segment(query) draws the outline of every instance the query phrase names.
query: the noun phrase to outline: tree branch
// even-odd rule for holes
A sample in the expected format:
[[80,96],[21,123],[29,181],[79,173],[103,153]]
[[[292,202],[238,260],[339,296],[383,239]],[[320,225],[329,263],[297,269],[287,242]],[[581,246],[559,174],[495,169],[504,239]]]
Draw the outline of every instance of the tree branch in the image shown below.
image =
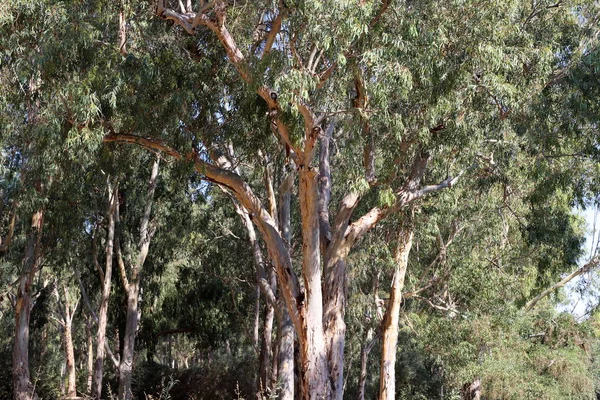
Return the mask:
[[321,250],[322,254],[325,254],[325,250],[331,241],[331,225],[329,219],[329,205],[331,197],[331,179],[330,156],[330,140],[335,126],[335,122],[330,122],[321,138],[319,154],[319,192],[318,207],[320,232]]
[[284,4],[282,0],[280,0],[279,5],[279,11],[277,17],[272,21],[271,29],[268,34],[262,56],[263,57],[270,52],[273,45],[275,41],[277,35],[281,30],[282,22],[285,10],[284,8]]
[[135,144],[148,150],[161,151],[171,156],[177,160],[185,160],[193,162],[196,171],[204,176],[205,180],[219,184],[229,189],[242,206],[248,210],[249,216],[261,232],[266,244],[270,256],[275,266],[290,315],[296,326],[300,330],[300,318],[296,304],[296,298],[300,297],[301,290],[297,278],[293,272],[291,262],[286,245],[277,228],[275,221],[263,206],[250,187],[239,175],[216,166],[201,159],[197,153],[193,151],[185,155],[166,145],[162,141],[125,134],[111,134],[104,138],[104,142],[113,142]]
[[525,309],[527,311],[533,309],[538,302],[545,297],[564,286],[574,278],[583,274],[596,267],[600,264],[600,253],[594,257],[594,258],[584,265],[570,274],[535,297],[526,304]]

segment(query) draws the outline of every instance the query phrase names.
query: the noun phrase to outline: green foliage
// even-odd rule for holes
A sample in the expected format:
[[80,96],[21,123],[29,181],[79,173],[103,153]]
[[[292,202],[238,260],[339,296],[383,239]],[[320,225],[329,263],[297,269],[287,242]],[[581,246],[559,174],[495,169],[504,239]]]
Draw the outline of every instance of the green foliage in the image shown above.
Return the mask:
[[[600,151],[598,146],[600,53],[597,41],[598,2],[580,0],[554,7],[552,2],[492,1],[398,2],[305,0],[228,2],[226,25],[244,57],[252,82],[242,80],[215,34],[200,27],[194,36],[154,16],[152,3],[86,1],[14,0],[0,6],[0,237],[6,238],[13,211],[17,215],[13,243],[0,260],[0,350],[7,372],[14,318],[7,295],[19,274],[31,214],[44,208],[43,266],[32,288],[36,296],[31,323],[32,375],[43,398],[60,397],[61,331],[51,322],[58,306],[49,291],[55,281],[79,291],[74,271],[78,270],[93,307],[98,306],[100,282],[94,262],[104,263],[106,239],[107,179],[119,179],[121,221],[118,231],[127,265],[135,261],[152,154],[137,147],[103,142],[107,135],[128,134],[153,139],[190,157],[197,152],[202,161],[235,150],[231,161],[259,198],[266,199],[265,168],[271,170],[276,188],[292,167],[273,127],[272,112],[255,91],[265,85],[278,94],[277,116],[288,128],[294,146],[306,144],[304,120],[298,105],[306,105],[321,122],[336,122],[331,149],[332,186],[331,217],[349,190],[361,196],[351,222],[374,207],[391,207],[410,174],[415,156],[426,151],[432,156],[422,184],[435,184],[464,171],[458,185],[414,203],[415,243],[406,279],[397,373],[398,398],[459,397],[462,386],[480,376],[486,398],[527,399],[591,398],[598,388],[597,333],[590,332],[593,321],[580,323],[549,308],[528,314],[518,310],[527,300],[577,266],[585,233],[572,208],[599,202]],[[155,231],[142,281],[142,315],[138,335],[135,386],[137,396],[229,398],[254,395],[254,377],[247,366],[256,362],[250,339],[255,297],[255,268],[246,235],[228,198],[186,160],[177,163],[164,155],[151,223]],[[393,271],[397,229],[406,217],[402,212],[383,221],[355,246],[349,258],[347,326],[348,396],[357,392],[359,349],[380,324],[375,295],[386,300]],[[114,272],[108,333],[111,349],[121,348],[125,311],[124,292]],[[259,57],[276,6],[285,7],[282,30],[269,55]],[[292,203],[292,254],[294,269],[301,265],[300,215],[296,198]],[[84,349],[90,310],[82,304],[74,318],[75,347]],[[366,143],[373,143],[377,181],[366,182],[363,163]],[[204,359],[182,372],[162,364],[184,361],[186,353],[202,354]],[[127,56],[117,49],[119,12],[127,19]],[[377,345],[369,369],[367,395],[377,395]],[[167,350],[169,331],[187,331],[177,342],[179,352]],[[365,84],[364,105],[357,104],[357,74]],[[1,386],[0,398],[8,397],[11,387]],[[306,68],[310,58],[319,60],[313,71]],[[115,385],[115,372],[108,367],[109,384]],[[329,67],[335,67],[329,79],[320,81]],[[79,365],[86,354],[77,352]]]

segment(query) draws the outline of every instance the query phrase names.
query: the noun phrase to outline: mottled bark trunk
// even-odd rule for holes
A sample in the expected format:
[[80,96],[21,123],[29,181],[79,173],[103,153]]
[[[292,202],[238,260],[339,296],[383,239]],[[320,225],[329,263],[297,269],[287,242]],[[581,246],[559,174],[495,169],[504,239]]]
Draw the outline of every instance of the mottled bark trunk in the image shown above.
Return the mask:
[[[279,388],[279,400],[293,400],[295,388],[294,373],[294,329],[292,321],[285,307],[281,307],[283,308],[280,318],[278,360],[277,380]],[[279,221],[281,234],[284,240],[288,245],[288,252],[291,239],[291,190],[293,182],[293,176],[290,175],[285,179],[280,188],[279,211]]]
[[[270,383],[270,380],[273,356],[272,345],[273,326],[275,311],[273,304],[267,301],[265,304],[265,314],[263,326],[263,332],[260,351],[260,357],[259,376],[258,389],[264,391],[271,390]],[[269,281],[271,289],[275,289],[275,275],[270,273]]]
[[64,325],[64,340],[66,361],[67,375],[67,382],[66,395],[68,398],[77,397],[76,386],[76,374],[75,359],[72,335],[72,322],[69,318]]
[[[125,269],[120,252],[120,246],[117,245],[120,269],[123,278],[123,283],[127,292],[128,303],[126,318],[125,334],[123,340],[123,352],[120,359],[119,370],[119,382],[118,395],[120,400],[131,400],[133,396],[131,389],[134,356],[135,340],[138,324],[140,311],[139,308],[139,299],[142,271],[146,259],[149,251],[150,242],[153,235],[150,225],[150,219],[159,170],[160,157],[156,157],[153,164],[146,198],[144,211],[140,225],[140,240],[138,245],[139,251],[138,258],[131,271],[131,281],[127,282]],[[115,206],[116,211],[117,223],[119,219],[118,205]]]
[[[331,195],[331,180],[329,144],[336,124],[331,122],[320,139],[319,160],[319,192],[318,207],[321,250],[324,256],[324,312],[323,319],[331,386],[331,398],[338,400],[343,399],[343,384],[344,354],[346,326],[344,320],[346,301],[346,258],[352,244],[343,241],[343,234],[347,226],[347,219],[340,220],[336,218],[333,229],[329,220],[329,206]],[[351,217],[349,212],[347,218]]]
[[30,400],[38,398],[34,387],[30,380],[29,361],[29,354],[28,350],[29,342],[29,329],[31,306],[31,289],[37,270],[37,263],[39,259],[41,232],[43,221],[43,213],[39,211],[32,216],[31,227],[28,238],[22,265],[21,275],[18,280],[15,311],[15,332],[12,357],[12,368],[13,390],[15,400]]
[[252,342],[255,349],[258,349],[260,336],[259,337],[260,329],[260,314],[261,306],[260,308],[261,300],[261,292],[258,274],[256,274],[257,282],[255,288],[255,295],[254,316],[254,320],[253,335]]
[[105,269],[103,273],[101,302],[98,314],[98,328],[96,338],[96,358],[94,368],[92,387],[92,398],[101,400],[103,374],[103,370],[105,351],[106,331],[107,323],[109,297],[110,297],[114,241],[115,225],[115,210],[117,202],[117,192],[116,185],[108,181],[108,199],[109,203],[108,212],[108,230],[105,249],[106,256]]
[[[76,371],[72,332],[72,323],[74,315],[78,305],[78,300],[73,303],[67,287],[65,286],[63,291],[64,295],[62,307],[58,311],[60,319],[58,319],[63,333],[63,342],[65,353],[65,364],[66,385],[64,394],[68,398],[77,397],[76,386]],[[61,303],[61,297],[57,288],[55,287],[54,293],[59,304]]]
[[88,320],[86,323],[87,347],[87,370],[86,389],[86,393],[91,394],[92,388],[93,374],[94,358],[93,339],[91,327],[91,324]]
[[343,255],[330,261],[330,265],[325,267],[330,271],[327,274],[327,300],[325,304],[325,308],[324,321],[328,354],[327,354],[329,367],[330,379],[332,386],[332,399],[339,400],[343,400],[343,385],[344,357],[346,326],[344,319],[346,306],[346,259],[349,249],[342,249]]
[[126,324],[121,361],[119,365],[119,399],[128,400],[132,398],[131,386],[131,382],[133,366],[135,339],[139,314],[138,302],[139,296],[139,283],[129,283],[128,294]]
[[463,396],[462,396],[464,400],[480,400],[482,397],[481,385],[481,381],[479,377],[476,377],[472,383],[468,383],[464,385],[463,390]]
[[413,234],[413,227],[405,226],[400,229],[398,241],[398,245],[395,257],[396,267],[387,308],[384,318],[382,329],[383,338],[382,345],[379,400],[391,400],[395,399],[395,374],[396,352],[398,337],[398,329],[400,308],[405,276],[407,268],[408,258],[412,246]]
[[302,223],[303,259],[302,267],[305,290],[305,298],[297,299],[301,318],[301,329],[298,333],[300,346],[302,383],[303,398],[308,399],[329,399],[331,395],[331,389],[323,324],[323,304],[319,243],[318,201],[316,172],[305,166],[300,168],[300,175],[299,192]]

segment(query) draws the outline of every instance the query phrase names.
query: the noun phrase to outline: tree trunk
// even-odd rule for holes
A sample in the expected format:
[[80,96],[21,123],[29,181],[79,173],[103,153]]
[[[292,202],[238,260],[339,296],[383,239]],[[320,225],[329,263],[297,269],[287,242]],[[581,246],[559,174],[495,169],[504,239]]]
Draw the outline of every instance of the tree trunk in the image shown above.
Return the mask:
[[94,359],[93,344],[93,340],[91,328],[91,323],[88,319],[86,322],[87,347],[87,369],[86,392],[90,395],[92,390],[93,373]]
[[[271,371],[273,356],[272,335],[275,310],[273,304],[267,301],[265,304],[265,314],[263,326],[263,334],[261,342],[259,376],[258,389],[264,391],[273,389],[270,386],[271,382],[270,381]],[[270,273],[269,281],[272,291],[275,287],[275,278],[274,273]]]
[[135,339],[138,320],[138,312],[139,284],[131,282],[129,285],[128,291],[126,323],[121,361],[119,365],[119,399],[128,400],[132,399],[131,382],[133,366]]
[[305,290],[305,295],[296,300],[299,308],[301,319],[301,331],[298,332],[302,364],[301,369],[303,398],[308,399],[329,399],[331,395],[331,390],[327,360],[327,353],[323,325],[323,302],[321,278],[319,225],[317,203],[318,198],[316,172],[306,166],[300,166],[300,174],[299,193],[302,224],[303,257],[302,268]]
[[481,380],[477,376],[471,384],[468,383],[464,385],[463,390],[463,396],[462,396],[464,400],[480,400],[482,395],[481,390]]
[[66,357],[67,377],[67,388],[66,395],[69,399],[77,396],[76,387],[76,376],[75,359],[73,343],[72,336],[72,320],[67,316],[64,326],[64,341]]
[[12,357],[12,372],[14,400],[30,400],[38,398],[33,385],[30,380],[28,347],[29,345],[29,329],[31,306],[31,289],[37,270],[37,264],[39,257],[42,225],[43,223],[43,211],[38,211],[32,217],[31,227],[28,238],[23,261],[21,275],[18,280],[15,313],[15,332]]
[[395,257],[396,265],[396,269],[394,274],[390,296],[382,328],[383,334],[381,363],[379,400],[391,400],[395,399],[395,373],[396,351],[398,336],[398,330],[400,307],[405,276],[407,268],[408,258],[412,245],[413,235],[413,231],[412,227],[405,226],[400,229],[398,241],[398,245]]
[[258,274],[256,274],[257,278],[257,282],[255,286],[255,297],[254,316],[254,320],[253,335],[252,342],[255,349],[258,349],[259,343],[260,319],[260,302],[261,292]]
[[365,400],[365,386],[366,386],[368,358],[371,351],[379,336],[379,335],[374,336],[373,328],[370,328],[367,333],[366,340],[362,347],[361,352],[361,367],[359,381],[359,393],[357,399],[360,400]]
[[108,311],[108,305],[111,287],[112,263],[113,255],[115,224],[115,211],[117,202],[118,192],[116,185],[108,181],[108,198],[109,202],[108,215],[108,231],[105,248],[106,256],[106,264],[102,282],[102,292],[100,308],[98,314],[98,328],[96,340],[96,349],[97,353],[95,362],[92,386],[92,397],[97,400],[101,399],[103,372],[103,367],[105,351],[106,332]]
[[[65,285],[64,290],[64,299],[62,309],[59,306],[59,321],[63,334],[63,341],[65,353],[65,374],[67,378],[67,384],[65,390],[65,394],[67,398],[73,398],[77,396],[76,385],[76,374],[75,359],[72,335],[72,323],[74,315],[78,305],[78,300],[73,303],[67,287]],[[55,286],[55,294],[58,302],[61,303],[61,297],[57,288]]]
[[[279,386],[279,400],[293,400],[295,388],[294,381],[294,329],[292,321],[285,307],[282,307],[282,314],[280,320],[277,381]],[[293,175],[290,174],[284,181],[280,187],[279,218],[280,230],[283,238],[288,245],[288,252],[291,239],[291,190],[293,183]]]
[[[128,302],[123,348],[123,352],[119,366],[119,384],[118,395],[120,400],[132,400],[132,394],[131,388],[134,354],[135,339],[139,318],[139,305],[138,305],[142,272],[143,267],[148,254],[152,234],[149,225],[154,195],[156,187],[159,169],[160,158],[156,157],[154,161],[151,173],[144,211],[141,222],[140,227],[139,255],[136,264],[132,267],[131,280],[129,284],[126,279],[126,273],[120,252],[120,247],[117,240],[117,250],[122,277],[125,278],[123,283],[127,292]],[[115,206],[117,223],[119,219],[118,205]]]

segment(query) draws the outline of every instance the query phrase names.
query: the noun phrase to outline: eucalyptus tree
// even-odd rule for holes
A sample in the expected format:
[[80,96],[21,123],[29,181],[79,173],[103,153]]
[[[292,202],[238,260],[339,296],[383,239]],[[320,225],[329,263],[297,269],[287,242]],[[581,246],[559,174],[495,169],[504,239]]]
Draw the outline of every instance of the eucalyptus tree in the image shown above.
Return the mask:
[[[234,101],[253,92],[265,101],[265,113],[277,138],[298,172],[303,251],[301,262],[302,285],[293,269],[290,257],[273,216],[241,176],[192,152],[155,139],[116,132],[104,140],[132,143],[164,152],[178,159],[193,159],[197,169],[206,179],[227,187],[249,213],[261,233],[277,272],[278,280],[299,339],[303,396],[307,398],[342,398],[343,388],[347,256],[355,243],[384,218],[430,193],[453,186],[479,153],[495,154],[489,143],[515,134],[515,121],[527,117],[530,102],[551,79],[558,62],[556,55],[568,47],[577,47],[582,34],[574,9],[562,5],[510,3],[457,4],[368,2],[326,4],[321,2],[229,4],[217,1],[199,5],[158,1],[155,13],[191,34],[213,32],[240,79],[226,84],[229,105],[224,120],[243,118],[244,109]],[[316,165],[314,159],[325,118],[336,119],[345,132],[337,137],[344,142],[343,172],[335,170],[327,158]],[[329,221],[330,177],[351,183],[349,192],[333,190],[341,205]],[[203,148],[227,144],[204,135]],[[361,217],[354,217],[354,211],[365,210]],[[379,205],[370,194],[379,193]],[[221,126],[224,135],[229,127]]]
[[[352,250],[375,226],[428,195],[460,184],[472,189],[477,175],[494,168],[499,160],[532,156],[532,120],[543,115],[535,102],[551,83],[562,81],[566,67],[579,62],[593,34],[582,27],[581,15],[593,9],[594,3],[503,2],[465,3],[366,1],[352,2],[292,1],[228,2],[219,0],[199,3],[159,0],[156,4],[52,3],[11,3],[2,21],[2,84],[13,97],[3,98],[5,107],[18,109],[33,81],[40,89],[36,104],[48,124],[37,124],[53,133],[53,150],[70,145],[80,145],[82,158],[92,156],[102,141],[135,144],[192,166],[199,176],[224,188],[258,229],[277,275],[278,287],[298,339],[303,398],[342,398],[344,388],[348,260]],[[287,168],[297,170],[299,207],[291,216],[301,223],[301,245],[296,252],[277,219],[277,207],[272,207],[271,192],[252,177],[258,150],[269,158],[286,159]],[[546,129],[538,138],[542,143],[564,145],[560,132]],[[261,285],[267,298],[276,298],[271,285]],[[174,22],[172,30],[155,16]],[[18,110],[5,119],[20,120]],[[39,38],[31,26],[45,32]]]

